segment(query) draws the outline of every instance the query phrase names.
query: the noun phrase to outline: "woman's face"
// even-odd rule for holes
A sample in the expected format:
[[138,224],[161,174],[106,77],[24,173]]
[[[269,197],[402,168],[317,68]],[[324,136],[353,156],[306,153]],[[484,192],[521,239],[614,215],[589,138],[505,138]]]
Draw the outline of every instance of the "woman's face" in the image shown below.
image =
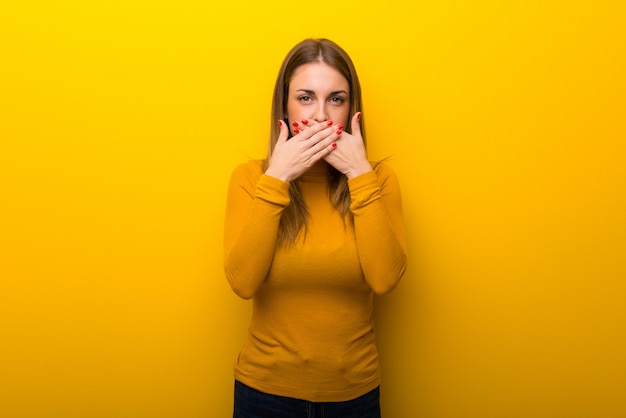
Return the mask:
[[[349,86],[348,82],[340,72],[327,64],[319,62],[315,62],[302,65],[295,70],[290,80],[287,101],[287,117],[291,123],[296,122],[301,123],[302,120],[321,122],[329,121],[347,126],[350,107]],[[295,129],[292,124],[289,129]]]

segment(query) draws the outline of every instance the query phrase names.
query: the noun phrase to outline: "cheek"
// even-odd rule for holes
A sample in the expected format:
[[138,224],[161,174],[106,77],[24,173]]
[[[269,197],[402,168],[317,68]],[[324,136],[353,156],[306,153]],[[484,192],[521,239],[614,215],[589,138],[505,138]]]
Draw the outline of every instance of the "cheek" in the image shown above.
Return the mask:
[[290,123],[295,120],[301,119],[302,113],[301,108],[292,102],[287,103],[287,112],[286,116],[290,121]]
[[349,121],[348,120],[349,113],[349,109],[347,106],[345,107],[334,109],[334,110],[331,114],[331,118],[334,122],[338,124],[340,123],[344,125],[344,126],[348,126]]

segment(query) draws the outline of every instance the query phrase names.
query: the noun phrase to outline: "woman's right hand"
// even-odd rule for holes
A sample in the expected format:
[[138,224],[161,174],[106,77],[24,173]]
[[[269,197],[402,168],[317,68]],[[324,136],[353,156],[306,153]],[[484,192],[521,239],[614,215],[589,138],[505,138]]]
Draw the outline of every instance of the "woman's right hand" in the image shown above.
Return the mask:
[[279,121],[280,129],[280,134],[271,156],[268,167],[265,174],[269,175],[285,182],[290,182],[300,176],[316,163],[334,150],[336,146],[335,141],[339,138],[338,129],[332,122],[322,123],[317,124],[297,133],[289,139],[289,128],[283,121]]

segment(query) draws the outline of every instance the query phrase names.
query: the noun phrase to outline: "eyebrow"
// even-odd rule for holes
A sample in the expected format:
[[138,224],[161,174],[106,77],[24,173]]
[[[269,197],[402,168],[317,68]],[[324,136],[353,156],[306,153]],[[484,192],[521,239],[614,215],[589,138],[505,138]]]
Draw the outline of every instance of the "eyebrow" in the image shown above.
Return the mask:
[[[303,89],[299,89],[295,91],[300,91],[310,95],[316,95],[316,94],[313,90]],[[334,91],[330,92],[330,95],[345,94],[347,95],[348,93],[344,90],[337,90],[339,91]]]

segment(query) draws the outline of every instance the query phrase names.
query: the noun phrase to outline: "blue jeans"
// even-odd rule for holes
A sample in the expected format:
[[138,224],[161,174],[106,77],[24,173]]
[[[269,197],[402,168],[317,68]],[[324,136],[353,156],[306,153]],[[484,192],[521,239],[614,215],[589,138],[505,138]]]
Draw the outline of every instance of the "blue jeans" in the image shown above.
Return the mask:
[[342,402],[328,402],[320,403],[267,394],[249,387],[235,380],[234,407],[233,418],[380,418],[379,387],[366,394],[353,400]]

